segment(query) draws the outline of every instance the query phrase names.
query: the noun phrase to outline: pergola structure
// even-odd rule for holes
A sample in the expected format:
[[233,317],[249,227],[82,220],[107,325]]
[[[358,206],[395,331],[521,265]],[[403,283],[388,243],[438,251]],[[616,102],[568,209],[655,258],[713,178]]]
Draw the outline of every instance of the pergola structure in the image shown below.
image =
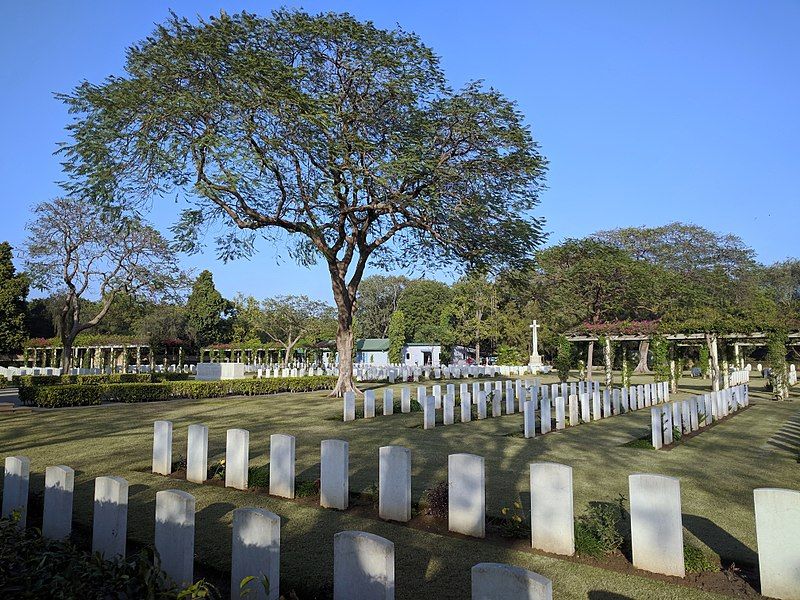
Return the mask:
[[[151,363],[153,358],[149,344],[101,344],[99,345],[73,346],[71,350],[72,354],[72,364],[77,367],[84,365],[88,368],[125,367],[134,363],[139,368],[144,362]],[[23,352],[23,364],[27,367],[59,367],[64,350],[62,346],[30,346],[25,348]],[[179,349],[179,357],[183,355],[182,349]]]
[[[200,349],[199,362],[228,362],[258,364],[283,363],[284,351],[281,347],[262,347],[209,347]],[[308,363],[309,353],[319,350],[315,348],[294,348],[293,353],[303,355],[302,362]]]
[[[766,332],[736,333],[721,334],[705,332],[698,333],[651,333],[609,334],[573,333],[565,336],[571,342],[589,342],[587,368],[591,374],[591,359],[593,348],[593,343],[603,339],[606,344],[606,369],[607,373],[611,371],[610,358],[610,343],[615,342],[650,342],[656,335],[680,346],[699,346],[706,345],[709,350],[709,365],[711,373],[712,386],[715,391],[719,388],[720,363],[719,359],[718,342],[722,340],[732,345],[734,352],[734,363],[737,368],[744,368],[744,363],[741,348],[745,346],[766,346],[770,334]],[[788,334],[787,346],[800,346],[800,332],[793,332]],[[675,362],[672,358],[670,367],[673,392],[676,385]],[[727,370],[727,360],[723,360],[723,370]]]

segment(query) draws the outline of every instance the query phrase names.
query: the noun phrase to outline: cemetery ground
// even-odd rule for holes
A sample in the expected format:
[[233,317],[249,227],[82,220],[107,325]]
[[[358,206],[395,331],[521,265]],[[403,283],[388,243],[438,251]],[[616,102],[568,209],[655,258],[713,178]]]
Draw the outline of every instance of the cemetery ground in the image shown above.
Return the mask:
[[[507,563],[527,568],[553,580],[554,597],[597,600],[757,597],[757,562],[752,490],[759,487],[798,489],[800,482],[800,403],[770,401],[758,376],[751,381],[751,406],[663,451],[632,442],[649,433],[650,410],[637,411],[528,439],[522,437],[522,413],[424,430],[422,413],[397,414],[343,423],[341,401],[316,393],[112,405],[0,415],[0,446],[3,456],[24,455],[31,459],[31,497],[28,523],[39,525],[45,466],[67,464],[76,470],[74,520],[78,540],[90,530],[94,477],[112,474],[126,478],[130,485],[128,528],[129,548],[153,542],[155,492],[171,488],[184,490],[196,496],[196,577],[206,576],[226,592],[230,555],[232,510],[244,506],[261,506],[281,516],[281,591],[296,590],[300,598],[325,598],[333,585],[333,534],[343,530],[364,530],[384,537],[395,543],[397,598],[469,598],[470,567],[481,562]],[[628,493],[628,475],[642,471],[679,477],[685,539],[725,569],[719,573],[687,574],[685,581],[638,571],[623,556],[567,559],[531,551],[530,538],[504,539],[494,526],[505,507],[515,513],[514,502],[520,502],[526,514],[529,506],[529,462],[550,461],[573,466],[575,516],[580,516],[591,502],[616,502]],[[297,479],[312,483],[319,478],[320,441],[327,439],[347,439],[350,450],[350,477],[351,509],[344,512],[320,509],[317,496],[287,500],[209,483],[202,485],[151,473],[153,422],[162,419],[174,422],[173,462],[185,455],[187,427],[198,422],[209,426],[209,467],[224,459],[226,429],[237,428],[250,430],[250,468],[269,464],[269,434],[284,433],[296,436]],[[369,500],[378,481],[378,448],[387,445],[399,445],[412,449],[412,497],[418,502],[426,491],[447,480],[447,455],[464,451],[486,457],[487,540],[447,533],[447,523],[420,513],[409,525],[380,521]],[[675,399],[707,391],[708,380],[683,379]],[[634,377],[633,383],[652,382],[652,377]],[[399,385],[395,385],[395,400],[400,398]]]

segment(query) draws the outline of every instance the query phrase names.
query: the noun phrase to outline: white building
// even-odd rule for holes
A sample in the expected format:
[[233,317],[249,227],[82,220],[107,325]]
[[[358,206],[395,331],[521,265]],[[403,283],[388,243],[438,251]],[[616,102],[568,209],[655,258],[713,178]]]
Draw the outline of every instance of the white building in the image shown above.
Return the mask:
[[[390,364],[389,355],[389,339],[381,338],[368,338],[356,340],[355,363],[364,365],[377,366],[385,366]],[[441,344],[409,343],[403,346],[401,354],[403,364],[410,366],[431,366],[436,367],[440,365]]]

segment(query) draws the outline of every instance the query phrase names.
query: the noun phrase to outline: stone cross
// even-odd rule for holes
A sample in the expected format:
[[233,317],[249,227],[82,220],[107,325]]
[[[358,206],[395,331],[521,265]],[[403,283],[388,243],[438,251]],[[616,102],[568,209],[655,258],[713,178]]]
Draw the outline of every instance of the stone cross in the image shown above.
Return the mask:
[[535,319],[530,326],[532,333],[532,353],[530,356],[530,360],[529,362],[530,366],[541,366],[542,364],[541,358],[538,352],[538,329],[540,326]]

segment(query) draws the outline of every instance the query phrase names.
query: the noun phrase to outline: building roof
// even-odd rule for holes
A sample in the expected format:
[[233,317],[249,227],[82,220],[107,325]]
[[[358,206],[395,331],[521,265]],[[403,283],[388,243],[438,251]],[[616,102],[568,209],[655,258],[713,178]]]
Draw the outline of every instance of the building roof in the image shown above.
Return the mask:
[[356,351],[372,351],[379,352],[388,351],[390,346],[389,339],[373,338],[368,338],[364,339],[360,339],[356,341]]

